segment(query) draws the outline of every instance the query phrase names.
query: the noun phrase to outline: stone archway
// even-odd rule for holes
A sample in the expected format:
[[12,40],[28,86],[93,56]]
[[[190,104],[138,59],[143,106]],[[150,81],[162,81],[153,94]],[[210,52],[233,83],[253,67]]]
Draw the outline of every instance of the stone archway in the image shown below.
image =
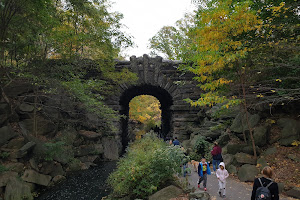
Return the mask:
[[171,107],[173,104],[173,100],[171,95],[164,89],[158,86],[154,86],[149,84],[145,84],[137,86],[133,86],[124,91],[120,98],[120,105],[121,107],[120,114],[127,116],[126,118],[122,118],[121,124],[122,126],[122,144],[125,148],[128,144],[128,124],[129,106],[129,102],[135,97],[141,95],[151,95],[157,98],[159,101],[161,105],[162,117],[161,115],[162,126],[161,124],[163,138],[164,137],[165,137],[171,132],[172,124],[172,114]]
[[[106,104],[121,114],[128,116],[130,100],[136,96],[145,94],[154,96],[160,101],[162,108],[162,112],[163,131],[165,135],[174,136],[178,137],[179,140],[186,140],[190,137],[186,130],[186,126],[190,123],[194,123],[197,119],[198,108],[192,107],[184,101],[185,98],[189,98],[194,100],[199,98],[201,91],[196,85],[197,83],[193,80],[194,74],[183,73],[177,70],[179,66],[180,62],[178,61],[164,60],[160,57],[151,58],[147,55],[137,58],[135,56],[131,56],[130,61],[117,61],[115,68],[119,70],[126,68],[138,75],[138,82],[133,85],[127,84],[123,84],[119,85],[119,91],[115,94],[107,99]],[[122,149],[124,149],[128,142],[126,139],[126,130],[128,126],[126,120],[116,121],[116,127],[118,127],[120,131],[118,137],[122,145]]]

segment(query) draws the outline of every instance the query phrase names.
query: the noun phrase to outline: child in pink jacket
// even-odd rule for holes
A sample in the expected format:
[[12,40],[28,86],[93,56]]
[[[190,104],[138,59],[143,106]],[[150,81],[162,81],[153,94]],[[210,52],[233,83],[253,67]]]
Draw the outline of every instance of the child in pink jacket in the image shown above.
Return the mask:
[[[219,188],[218,192],[220,196],[221,197],[225,198],[226,192],[225,187],[226,189],[226,179],[229,175],[227,169],[226,171],[224,162],[222,162],[219,164],[219,168],[216,172],[216,175],[218,179],[219,184]],[[223,193],[222,195],[222,191],[223,189]]]

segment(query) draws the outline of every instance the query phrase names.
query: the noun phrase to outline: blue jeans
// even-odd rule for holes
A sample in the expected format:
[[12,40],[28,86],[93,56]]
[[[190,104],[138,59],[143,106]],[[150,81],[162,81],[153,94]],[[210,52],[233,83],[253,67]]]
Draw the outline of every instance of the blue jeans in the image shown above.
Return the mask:
[[187,164],[183,164],[183,176],[186,177],[186,172]]
[[214,160],[212,161],[213,167],[214,172],[215,171],[219,168],[220,160]]

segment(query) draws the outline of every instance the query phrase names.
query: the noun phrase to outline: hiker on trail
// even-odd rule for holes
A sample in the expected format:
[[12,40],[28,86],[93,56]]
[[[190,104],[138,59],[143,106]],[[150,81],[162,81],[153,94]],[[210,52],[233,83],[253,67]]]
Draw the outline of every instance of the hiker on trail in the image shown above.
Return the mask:
[[261,199],[268,200],[279,200],[279,197],[278,184],[271,179],[273,175],[273,171],[271,167],[267,166],[265,167],[264,167],[262,171],[263,177],[260,178],[256,178],[254,181],[252,193],[251,198],[251,200],[263,200]]
[[213,150],[211,152],[213,159],[213,161],[212,161],[214,173],[215,173],[218,168],[220,163],[223,159],[222,158],[222,149],[215,140]]
[[208,189],[206,188],[207,182],[207,175],[210,175],[211,173],[210,168],[208,163],[207,163],[205,158],[202,158],[200,164],[199,162],[198,171],[199,178],[198,183],[198,188],[200,188],[200,185],[203,180],[203,186],[205,191]]
[[224,162],[222,162],[219,164],[219,168],[216,172],[216,175],[218,180],[219,186],[219,188],[218,192],[220,196],[221,197],[225,198],[226,196],[226,179],[229,175],[227,169],[226,171]]
[[180,145],[180,143],[177,138],[176,136],[173,142],[172,142],[174,146],[179,145]]

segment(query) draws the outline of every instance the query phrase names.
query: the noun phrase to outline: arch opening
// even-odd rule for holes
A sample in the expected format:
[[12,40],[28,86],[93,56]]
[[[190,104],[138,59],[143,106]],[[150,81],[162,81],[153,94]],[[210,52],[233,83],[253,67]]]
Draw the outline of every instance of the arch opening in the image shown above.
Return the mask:
[[161,134],[162,138],[165,138],[170,135],[171,130],[172,126],[171,124],[172,120],[172,114],[171,109],[170,109],[173,104],[173,100],[171,95],[164,89],[158,86],[156,86],[144,84],[145,85],[134,86],[124,91],[120,98],[119,102],[121,107],[120,113],[121,115],[125,115],[126,117],[121,119],[122,131],[122,141],[123,151],[124,151],[128,144],[130,140],[128,129],[129,113],[129,104],[131,100],[135,97],[142,95],[149,95],[153,96],[158,99],[161,105]]
[[128,131],[129,141],[133,141],[142,137],[143,135],[151,130],[155,132],[159,137],[162,137],[161,132],[161,105],[158,99],[155,97],[151,95],[140,95],[135,97],[130,101],[129,106],[129,112]]

